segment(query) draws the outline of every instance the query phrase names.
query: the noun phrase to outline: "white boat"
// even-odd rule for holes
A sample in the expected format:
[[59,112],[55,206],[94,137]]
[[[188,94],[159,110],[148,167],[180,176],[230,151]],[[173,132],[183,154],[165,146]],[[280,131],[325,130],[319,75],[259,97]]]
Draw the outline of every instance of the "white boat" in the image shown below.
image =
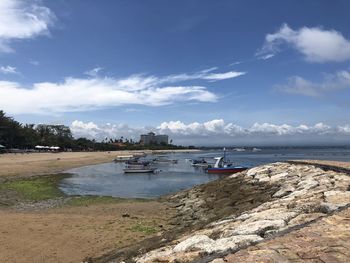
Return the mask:
[[246,151],[246,149],[244,148],[234,148],[233,151],[242,152]]
[[128,161],[134,158],[134,156],[132,155],[120,155],[122,156],[117,156],[114,160],[114,162],[123,162]]
[[217,160],[214,166],[215,167],[209,167],[205,170],[209,173],[222,174],[232,174],[243,171],[249,168],[241,166],[236,166],[231,163],[229,163],[225,161],[225,157],[217,157],[213,159]]
[[147,168],[126,168],[122,170],[125,172],[123,173],[154,173],[155,171],[155,169],[153,168],[145,169]]
[[129,162],[131,163],[126,162],[126,165],[124,169],[123,168],[124,173],[153,173],[156,169],[152,167],[150,167],[149,162]]
[[214,167],[209,167],[205,170],[209,173],[222,174],[232,174],[246,170],[249,168],[242,166],[236,166],[234,165],[226,159],[226,150],[224,147],[224,156],[214,158],[216,161],[214,165]]

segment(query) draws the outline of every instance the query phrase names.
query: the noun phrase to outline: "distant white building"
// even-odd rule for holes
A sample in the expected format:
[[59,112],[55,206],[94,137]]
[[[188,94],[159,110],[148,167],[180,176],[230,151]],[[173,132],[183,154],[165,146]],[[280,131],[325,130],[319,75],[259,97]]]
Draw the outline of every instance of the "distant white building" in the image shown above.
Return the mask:
[[156,135],[155,133],[151,132],[147,134],[142,134],[140,137],[140,143],[144,145],[155,144],[168,144],[168,135]]

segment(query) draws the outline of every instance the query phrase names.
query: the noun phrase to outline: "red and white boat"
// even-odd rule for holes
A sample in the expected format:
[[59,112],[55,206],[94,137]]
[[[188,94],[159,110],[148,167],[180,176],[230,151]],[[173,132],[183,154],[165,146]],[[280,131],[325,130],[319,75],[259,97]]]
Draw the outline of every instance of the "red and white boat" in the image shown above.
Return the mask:
[[214,165],[214,167],[209,167],[206,169],[207,173],[220,174],[232,174],[246,170],[249,167],[240,166],[236,166],[231,163],[228,163],[226,160],[226,150],[224,147],[224,156],[222,157],[218,157],[214,158],[216,161]]

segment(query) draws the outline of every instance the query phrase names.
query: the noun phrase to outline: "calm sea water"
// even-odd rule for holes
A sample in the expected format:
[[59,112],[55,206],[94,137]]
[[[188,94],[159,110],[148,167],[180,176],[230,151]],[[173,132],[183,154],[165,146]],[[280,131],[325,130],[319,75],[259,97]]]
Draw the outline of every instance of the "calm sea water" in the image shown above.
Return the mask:
[[[156,166],[160,171],[154,174],[123,174],[124,163],[109,163],[87,166],[66,171],[72,174],[72,176],[63,180],[60,184],[60,189],[68,195],[102,195],[129,198],[153,198],[172,193],[220,178],[218,175],[209,175],[202,169],[192,167],[188,160],[191,159],[200,159],[204,158],[208,161],[213,161],[212,157],[223,156],[221,151],[214,150],[191,153],[166,154],[166,158],[178,159],[178,164],[161,164]],[[252,167],[263,164],[279,161],[295,159],[315,159],[345,161],[350,161],[350,148],[304,148],[288,149],[264,148],[258,152],[253,152],[249,150],[242,152],[231,151],[227,152],[227,158],[236,164]],[[150,156],[146,158],[153,158],[156,156]]]

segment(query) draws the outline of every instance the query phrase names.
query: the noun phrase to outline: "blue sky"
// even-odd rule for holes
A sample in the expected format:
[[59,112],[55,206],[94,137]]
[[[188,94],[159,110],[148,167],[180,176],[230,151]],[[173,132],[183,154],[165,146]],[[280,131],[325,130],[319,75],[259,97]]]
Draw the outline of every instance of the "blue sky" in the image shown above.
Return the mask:
[[179,143],[208,144],[208,139],[214,144],[280,144],[312,142],[316,144],[332,143],[341,144],[348,143],[350,136],[350,30],[349,1],[228,1],[160,1],[65,0],[43,1],[2,0],[0,4],[0,108],[23,123],[62,123],[70,126],[76,136],[85,136],[97,138],[127,136],[136,138],[139,133],[152,129],[160,133],[168,133]]

